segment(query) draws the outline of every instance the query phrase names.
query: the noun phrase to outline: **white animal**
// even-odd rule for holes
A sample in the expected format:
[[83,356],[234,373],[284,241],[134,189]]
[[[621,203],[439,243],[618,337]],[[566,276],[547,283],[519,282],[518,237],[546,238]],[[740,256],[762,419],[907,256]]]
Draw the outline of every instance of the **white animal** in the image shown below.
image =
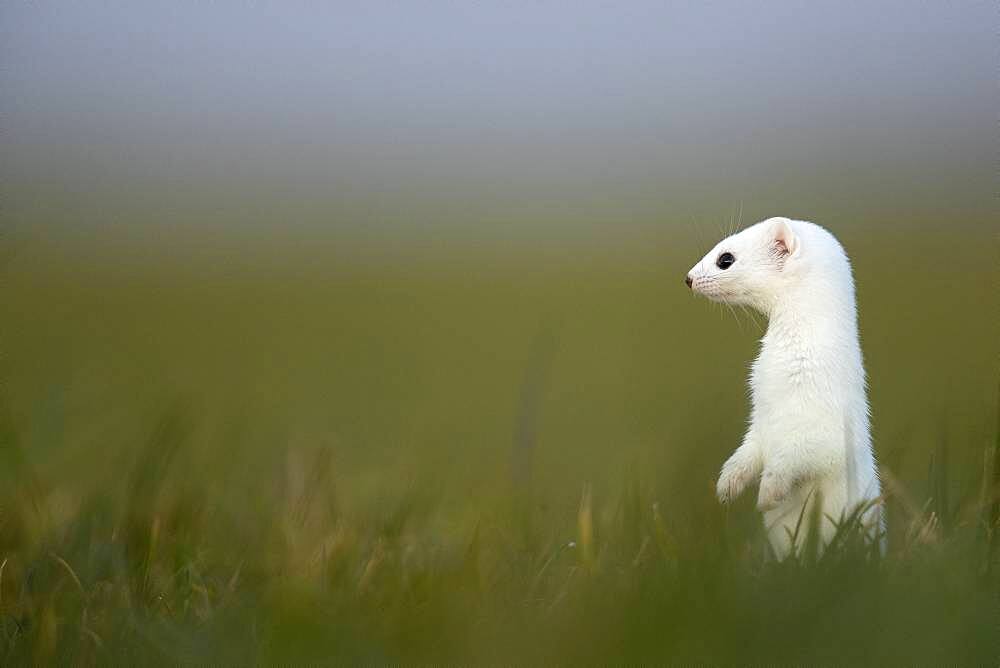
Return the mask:
[[799,550],[809,532],[814,500],[821,499],[819,536],[826,546],[844,517],[867,503],[862,519],[871,537],[882,532],[879,479],[871,441],[865,376],[859,340],[853,278],[849,261],[840,243],[824,228],[808,222],[771,217],[723,240],[690,270],[685,281],[690,288],[714,301],[750,307],[767,316],[768,326],[749,378],[752,398],[751,420],[741,445],[723,465],[716,489],[720,502],[727,503],[742,493],[748,485],[759,481],[758,507],[763,513],[769,540],[779,560]]

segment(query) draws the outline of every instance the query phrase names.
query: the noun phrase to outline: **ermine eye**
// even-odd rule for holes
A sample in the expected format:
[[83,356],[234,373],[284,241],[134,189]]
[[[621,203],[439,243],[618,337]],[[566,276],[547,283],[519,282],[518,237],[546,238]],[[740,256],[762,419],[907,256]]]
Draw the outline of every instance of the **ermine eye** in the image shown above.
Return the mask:
[[736,260],[734,256],[730,252],[726,252],[721,254],[718,258],[716,263],[719,268],[723,270],[727,269],[734,264]]

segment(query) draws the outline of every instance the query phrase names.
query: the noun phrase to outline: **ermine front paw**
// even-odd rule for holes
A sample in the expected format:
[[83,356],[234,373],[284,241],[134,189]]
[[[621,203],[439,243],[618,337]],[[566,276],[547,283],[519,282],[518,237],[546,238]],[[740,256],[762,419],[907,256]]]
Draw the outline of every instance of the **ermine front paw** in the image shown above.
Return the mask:
[[717,497],[721,503],[726,504],[738,497],[753,480],[754,474],[752,465],[735,452],[723,465],[717,484]]
[[761,479],[757,506],[759,510],[766,511],[775,508],[783,502],[790,492],[792,487],[791,482],[786,478],[771,471],[765,471]]

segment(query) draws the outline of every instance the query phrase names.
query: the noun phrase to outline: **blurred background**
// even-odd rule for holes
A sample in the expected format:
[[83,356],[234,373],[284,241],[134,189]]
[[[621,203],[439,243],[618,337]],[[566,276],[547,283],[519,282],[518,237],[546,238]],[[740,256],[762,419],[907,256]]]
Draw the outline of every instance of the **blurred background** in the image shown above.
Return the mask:
[[[169,475],[200,490],[198,504],[242,546],[254,544],[252,525],[275,512],[275,499],[307,473],[312,451],[327,453],[339,511],[364,530],[399,504],[417,507],[407,525],[433,541],[450,534],[458,544],[513,495],[526,495],[544,540],[571,539],[583,488],[606,507],[633,478],[679,522],[702,527],[718,467],[739,442],[747,412],[745,376],[764,322],[694,298],[681,282],[688,268],[729,231],[776,214],[814,221],[840,237],[854,263],[878,458],[916,497],[957,509],[980,493],[985,451],[995,439],[998,365],[996,205],[998,15],[994,3],[707,3],[507,2],[503,3],[275,2],[217,3],[9,2],[0,9],[0,272],[0,371],[11,427],[56,528],[77,515],[90,495],[122,487],[162,413],[181,413],[189,427]],[[748,501],[730,517],[740,540],[754,540],[757,519]]]

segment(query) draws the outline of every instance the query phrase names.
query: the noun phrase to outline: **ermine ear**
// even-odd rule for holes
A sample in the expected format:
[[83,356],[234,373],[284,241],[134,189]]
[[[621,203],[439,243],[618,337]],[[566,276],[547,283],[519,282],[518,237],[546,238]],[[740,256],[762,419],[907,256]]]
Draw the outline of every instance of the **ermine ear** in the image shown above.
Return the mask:
[[787,219],[778,219],[775,223],[772,234],[775,242],[780,252],[784,256],[788,256],[795,253],[799,245],[798,240]]

